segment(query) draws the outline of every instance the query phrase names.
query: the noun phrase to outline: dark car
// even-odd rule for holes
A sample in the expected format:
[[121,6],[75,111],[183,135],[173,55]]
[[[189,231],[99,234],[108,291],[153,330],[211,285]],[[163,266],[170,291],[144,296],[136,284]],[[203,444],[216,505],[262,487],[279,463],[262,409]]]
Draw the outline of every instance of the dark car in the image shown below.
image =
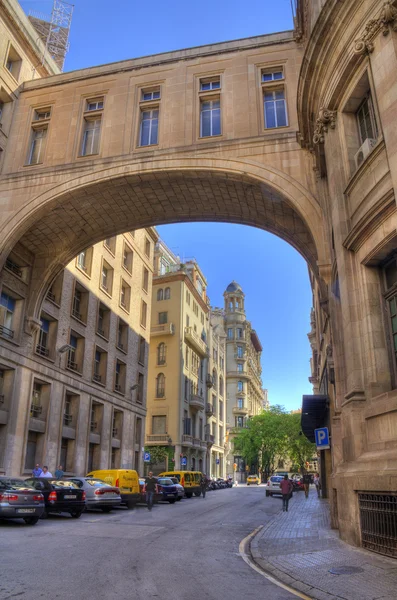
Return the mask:
[[44,512],[45,508],[43,494],[31,486],[29,486],[21,479],[5,477],[0,477],[0,519],[23,519],[27,525],[35,525]]
[[178,498],[178,491],[176,486],[170,478],[158,478],[157,483],[157,492],[159,501],[167,501],[170,503],[174,503]]
[[74,518],[80,517],[85,508],[85,491],[80,489],[76,484],[68,480],[58,480],[50,478],[32,478],[24,480],[27,484],[43,494],[45,502],[45,509],[43,517],[48,516],[49,513],[68,513]]

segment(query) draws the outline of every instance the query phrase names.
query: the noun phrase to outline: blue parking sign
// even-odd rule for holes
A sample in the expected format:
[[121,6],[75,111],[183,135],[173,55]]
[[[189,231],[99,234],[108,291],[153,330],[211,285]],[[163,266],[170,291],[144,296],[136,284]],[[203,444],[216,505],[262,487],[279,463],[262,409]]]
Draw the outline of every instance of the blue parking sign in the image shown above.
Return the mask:
[[329,433],[329,431],[327,427],[322,427],[324,428],[319,428],[314,430],[315,436],[315,442],[318,450],[328,449],[330,448]]
[[144,452],[144,462],[150,462],[151,458],[151,456],[149,452]]
[[181,460],[181,466],[186,466],[187,464],[187,459],[186,457],[182,457]]

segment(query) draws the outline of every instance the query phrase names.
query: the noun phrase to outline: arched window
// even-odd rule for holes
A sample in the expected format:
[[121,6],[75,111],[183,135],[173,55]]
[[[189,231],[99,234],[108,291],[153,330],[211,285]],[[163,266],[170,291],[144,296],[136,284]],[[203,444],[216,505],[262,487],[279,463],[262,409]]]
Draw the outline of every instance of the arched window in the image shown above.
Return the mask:
[[219,381],[219,391],[220,395],[223,395],[224,391],[224,385],[223,378],[224,377],[220,376]]
[[157,350],[157,364],[160,365],[164,365],[166,362],[166,346],[164,342],[163,342],[159,344]]
[[157,301],[159,301],[163,300],[163,289],[159,288],[161,289],[158,289],[157,294]]
[[237,388],[238,392],[243,392],[243,383],[242,381],[238,381],[237,386]]
[[164,298],[165,300],[170,299],[171,291],[170,293],[170,289],[168,286],[166,289],[165,287]]
[[165,395],[165,377],[163,373],[159,373],[156,379],[156,398],[163,398]]
[[217,380],[217,374],[216,369],[213,369],[212,376],[212,378],[214,390],[218,389],[217,388],[218,381]]

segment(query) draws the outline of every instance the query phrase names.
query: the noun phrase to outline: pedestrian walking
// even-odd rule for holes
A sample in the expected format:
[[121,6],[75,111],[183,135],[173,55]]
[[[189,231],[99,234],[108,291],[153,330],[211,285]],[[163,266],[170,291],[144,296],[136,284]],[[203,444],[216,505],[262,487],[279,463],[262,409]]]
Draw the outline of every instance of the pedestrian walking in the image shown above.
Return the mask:
[[318,473],[317,472],[314,476],[314,485],[315,483],[318,498],[322,497],[321,496],[321,481]]
[[153,477],[153,473],[150,471],[148,475],[145,479],[146,500],[147,506],[149,511],[151,511],[153,506],[154,494],[156,490],[157,480],[157,479]]
[[61,480],[64,475],[64,473],[62,465],[59,465],[55,472],[55,478],[59,480],[60,478]]
[[291,481],[288,479],[288,475],[285,475],[283,480],[280,482],[280,486],[282,494],[283,505],[283,511],[287,511],[288,513],[288,507],[289,501],[292,496],[293,485]]
[[303,483],[305,494],[305,498],[308,499],[310,486],[311,480],[311,476],[307,473],[306,472],[303,476]]
[[52,478],[53,476],[49,471],[47,466],[44,465],[40,477],[45,478]]
[[204,497],[205,499],[207,487],[207,479],[205,474],[202,474],[200,482],[200,486],[203,499]]
[[40,477],[42,473],[42,470],[39,464],[36,464],[35,468],[32,471],[32,476],[35,477]]

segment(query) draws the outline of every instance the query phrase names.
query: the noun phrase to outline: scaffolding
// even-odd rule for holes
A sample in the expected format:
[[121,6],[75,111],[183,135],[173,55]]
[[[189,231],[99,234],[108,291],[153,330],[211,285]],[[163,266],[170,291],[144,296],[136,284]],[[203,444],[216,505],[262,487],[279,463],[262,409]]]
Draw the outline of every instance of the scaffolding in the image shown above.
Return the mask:
[[[45,45],[46,49],[61,70],[63,69],[66,54],[69,49],[69,35],[74,5],[68,3],[61,0],[54,0],[51,15],[44,15],[35,11],[30,11],[28,17],[34,27]],[[45,57],[44,53],[42,60],[44,64]]]

